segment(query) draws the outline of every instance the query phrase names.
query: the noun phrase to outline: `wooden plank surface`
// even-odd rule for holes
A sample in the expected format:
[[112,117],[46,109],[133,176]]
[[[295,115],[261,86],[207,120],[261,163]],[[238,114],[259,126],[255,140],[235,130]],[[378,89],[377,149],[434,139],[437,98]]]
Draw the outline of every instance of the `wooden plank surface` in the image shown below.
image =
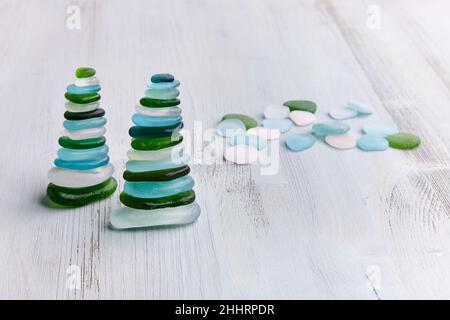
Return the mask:
[[[449,168],[450,126],[450,29],[448,1],[331,1],[268,0],[240,1],[24,1],[0,0],[0,130],[2,155],[0,159],[0,298],[105,299],[326,298],[388,299],[393,298],[450,298],[450,252],[448,248],[450,233],[450,172]],[[57,142],[63,119],[65,86],[71,82],[75,66],[94,65],[102,82],[102,107],[108,112],[107,138],[120,189],[123,183],[121,175],[130,139],[127,134],[134,105],[143,94],[145,81],[152,72],[173,72],[180,81],[184,123],[189,130],[199,120],[204,129],[213,128],[223,113],[244,112],[261,120],[265,105],[291,99],[310,99],[318,102],[318,119],[327,119],[327,111],[352,99],[365,101],[376,109],[375,116],[350,121],[354,134],[360,135],[361,124],[378,119],[395,121],[402,130],[419,134],[424,144],[417,150],[409,152],[394,150],[374,154],[353,150],[340,152],[319,142],[305,153],[292,153],[279,145],[279,171],[274,175],[262,175],[259,166],[238,166],[227,164],[193,165],[193,176],[202,214],[195,224],[181,228],[116,232],[107,227],[111,210],[119,207],[118,192],[110,199],[78,209],[63,210],[49,209],[43,204],[48,172],[58,147]],[[80,29],[67,29],[71,4],[80,8]],[[80,288],[71,284],[79,269]],[[310,130],[295,128],[292,133]]]

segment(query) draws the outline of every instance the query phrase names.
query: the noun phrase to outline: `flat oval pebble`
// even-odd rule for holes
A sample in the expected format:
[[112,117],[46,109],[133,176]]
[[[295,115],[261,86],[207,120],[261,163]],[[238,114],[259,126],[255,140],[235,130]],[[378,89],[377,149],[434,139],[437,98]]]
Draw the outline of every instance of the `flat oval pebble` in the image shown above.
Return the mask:
[[289,115],[289,108],[284,106],[274,105],[270,105],[265,108],[264,113],[264,117],[267,119],[284,119],[288,117]]
[[232,145],[236,145],[243,144],[252,146],[258,149],[259,150],[264,149],[267,145],[267,140],[259,136],[255,135],[238,135],[228,139],[228,142]]
[[65,103],[65,107],[67,111],[74,113],[82,113],[89,112],[95,110],[100,107],[100,102],[95,102],[87,104],[78,104],[68,101]]
[[347,133],[346,134],[336,135],[330,135],[325,137],[325,142],[329,145],[337,149],[348,149],[355,148],[357,144],[356,138],[351,134]]
[[346,105],[346,108],[356,111],[358,114],[363,115],[369,115],[373,113],[374,111],[372,108],[360,102],[353,100],[349,100]]
[[76,78],[74,84],[78,87],[84,87],[88,86],[99,85],[100,84],[99,79],[95,76],[91,76],[93,77],[83,78]]
[[290,112],[289,117],[296,125],[301,126],[307,126],[311,124],[316,121],[316,117],[313,113],[305,111],[297,111],[299,110]]
[[100,100],[101,96],[98,94],[74,94],[66,92],[65,94],[65,98],[69,101],[79,104],[88,104]]
[[133,138],[131,144],[132,148],[136,150],[158,150],[164,148],[170,147],[178,144],[183,141],[183,135],[179,134],[169,136],[156,138]]
[[287,147],[291,150],[296,152],[305,150],[311,148],[315,143],[315,137],[310,134],[293,134],[289,136],[288,136],[285,142]]
[[91,94],[96,93],[101,90],[101,86],[99,84],[79,87],[74,84],[70,84],[72,85],[67,86],[66,91],[71,94]]
[[93,169],[107,165],[109,162],[109,157],[104,157],[106,158],[100,159],[85,160],[79,161],[80,160],[74,161],[68,161],[56,158],[54,161],[55,166],[62,168],[74,170],[88,170]]
[[171,107],[179,105],[181,101],[178,99],[163,100],[159,99],[154,99],[146,97],[140,99],[140,103],[143,107],[154,108],[160,108]]
[[180,93],[178,89],[173,88],[170,88],[166,89],[148,89],[145,91],[145,95],[147,98],[161,100],[170,100],[174,99],[178,97]]
[[257,121],[251,117],[243,114],[231,113],[233,114],[227,114],[223,116],[221,120],[224,121],[222,120],[234,119],[242,121],[244,123],[246,130],[253,128],[257,126]]
[[130,208],[140,209],[147,210],[152,210],[164,208],[173,207],[183,206],[191,203],[195,201],[195,192],[192,190],[190,190],[185,192],[179,193],[171,196],[151,199],[139,198],[134,197],[124,192],[120,193],[120,201],[126,206]]
[[74,131],[66,129],[62,131],[62,136],[66,136],[73,140],[84,140],[93,138],[97,138],[105,135],[106,131],[106,130],[105,126],[100,128],[95,128],[79,130]]
[[364,151],[382,151],[386,150],[389,146],[389,142],[383,137],[379,135],[375,135],[367,134],[358,139],[357,144],[358,148],[359,148]]
[[292,128],[293,124],[291,120],[289,119],[264,119],[262,125],[266,128],[274,129],[278,129],[281,133],[284,133],[288,131]]
[[87,78],[95,76],[96,72],[96,71],[94,68],[90,67],[78,67],[75,72],[75,76],[78,78]]
[[342,120],[349,119],[356,117],[358,114],[358,112],[349,108],[339,107],[340,108],[335,108],[330,111],[329,112],[329,116],[334,119],[338,120]]
[[106,123],[107,121],[105,117],[94,117],[96,118],[92,118],[80,120],[66,120],[62,123],[65,129],[74,131],[87,129],[103,127]]
[[292,113],[292,111],[307,111],[313,113],[315,113],[317,109],[317,105],[312,101],[306,100],[291,100],[284,102],[283,105],[288,107]]
[[231,137],[245,133],[246,129],[245,125],[241,120],[237,119],[227,119],[220,122],[217,127],[216,130],[218,134],[224,137]]
[[158,161],[146,161],[130,160],[126,162],[126,170],[132,172],[142,172],[151,171],[164,170],[169,169],[178,168],[182,166],[188,165],[190,159],[188,155],[184,155],[177,159],[166,159]]
[[183,166],[178,168],[172,169],[160,170],[154,171],[138,172],[124,171],[123,176],[124,180],[129,181],[167,181],[175,179],[189,174],[190,170],[189,166]]
[[369,134],[380,135],[384,137],[398,133],[398,128],[394,123],[388,122],[375,122],[371,123],[367,123],[363,126],[362,130],[365,134]]
[[110,223],[112,228],[120,230],[125,229],[152,227],[170,225],[181,225],[193,223],[199,217],[201,210],[196,201],[187,205],[161,209],[149,210],[136,209],[127,207],[123,207],[112,211]]
[[350,126],[345,123],[336,121],[329,121],[325,122],[322,122],[314,124],[312,128],[315,134],[319,136],[325,136],[332,135],[343,134],[347,133],[350,129]]
[[92,111],[85,112],[79,113],[74,113],[67,111],[64,114],[65,119],[70,120],[83,120],[92,118],[103,117],[105,114],[105,110],[101,108],[99,108]]
[[238,164],[250,164],[256,162],[258,158],[258,149],[252,146],[241,144],[233,146],[226,146],[224,153],[224,159],[230,162]]
[[184,192],[191,190],[194,186],[194,179],[190,176],[185,176],[169,181],[155,181],[135,182],[125,181],[123,191],[130,195],[134,197],[141,198],[156,198],[165,197]]
[[396,134],[387,136],[386,138],[388,142],[390,147],[398,149],[413,149],[419,146],[421,142],[420,138],[418,136],[408,133],[398,133]]
[[73,140],[66,136],[63,136],[59,138],[58,142],[60,146],[71,149],[87,149],[99,147],[106,144],[106,138],[102,136],[101,137],[82,140]]
[[247,130],[247,134],[250,135],[255,135],[260,137],[266,140],[275,140],[279,139],[280,135],[280,131],[278,129],[274,129],[261,127],[257,127]]
[[50,183],[63,187],[72,188],[81,188],[96,185],[101,183],[107,180],[113,175],[114,169],[112,165],[108,163],[108,165],[94,169],[82,171],[64,169],[56,167],[50,169],[48,175]]
[[156,150],[138,150],[130,149],[127,153],[128,159],[131,160],[160,161],[159,160],[171,159],[180,156],[184,149],[184,145],[185,144],[181,143],[174,146],[169,147]]
[[169,117],[152,116],[148,116],[137,113],[132,116],[132,121],[135,125],[143,127],[158,127],[177,126],[182,120],[181,116]]
[[109,150],[107,145],[104,145],[96,148],[86,149],[77,149],[63,148],[59,149],[57,153],[57,157],[62,160],[71,161],[76,161],[94,159],[101,159],[105,158],[108,154],[108,150]]
[[149,82],[147,85],[147,89],[162,89],[175,88],[179,86],[180,86],[180,82],[177,80],[173,80],[175,81],[167,82],[158,82],[160,83]]
[[140,105],[136,105],[135,108],[136,112],[143,115],[152,116],[159,116],[163,117],[168,116],[178,116],[181,114],[182,110],[181,108],[177,107],[154,108],[145,107]]
[[172,74],[166,73],[158,73],[160,74],[156,74],[152,75],[151,79],[150,81],[154,83],[167,82],[171,82],[175,80],[174,76]]

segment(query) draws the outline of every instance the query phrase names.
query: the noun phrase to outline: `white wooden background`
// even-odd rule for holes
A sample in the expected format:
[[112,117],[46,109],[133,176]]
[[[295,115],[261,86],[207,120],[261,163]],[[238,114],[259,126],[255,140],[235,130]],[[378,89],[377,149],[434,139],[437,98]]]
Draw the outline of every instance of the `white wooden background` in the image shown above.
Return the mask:
[[[404,298],[450,298],[450,181],[449,158],[450,136],[450,6],[448,0],[358,1],[242,0],[100,1],[32,1],[0,0],[0,173],[0,298],[116,299],[259,298],[352,298],[375,299]],[[321,143],[304,153],[291,153],[282,146],[280,173],[274,176],[261,176],[256,166],[217,165],[192,167],[202,214],[196,224],[182,228],[117,232],[107,228],[111,209],[119,207],[118,192],[110,199],[79,209],[62,210],[48,209],[42,202],[63,119],[65,86],[71,82],[75,66],[94,65],[103,84],[102,103],[108,118],[107,137],[120,186],[125,154],[131,140],[127,134],[134,105],[143,94],[146,79],[154,72],[172,72],[181,80],[183,116],[189,129],[194,120],[202,120],[205,128],[214,126],[223,114],[237,110],[262,119],[263,106],[291,99],[310,99],[318,102],[318,117],[325,120],[327,111],[351,98],[372,104],[378,113],[370,118],[350,122],[356,134],[364,122],[379,119],[395,121],[403,130],[418,134],[424,142],[417,151],[390,150],[380,153],[365,153],[358,150],[337,151]],[[81,8],[81,30],[70,30],[66,27],[67,7],[73,3]],[[81,269],[81,289],[72,291],[67,284],[68,268],[73,264]],[[378,5],[380,15],[367,13],[370,5]]]

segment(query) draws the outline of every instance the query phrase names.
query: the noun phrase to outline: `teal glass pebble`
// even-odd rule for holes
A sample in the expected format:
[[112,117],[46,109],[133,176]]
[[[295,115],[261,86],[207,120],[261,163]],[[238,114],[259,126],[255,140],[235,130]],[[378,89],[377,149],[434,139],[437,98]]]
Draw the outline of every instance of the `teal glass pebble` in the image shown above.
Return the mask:
[[87,94],[96,93],[100,91],[101,90],[101,86],[99,85],[94,85],[79,87],[74,84],[70,84],[72,85],[67,86],[66,90],[68,93],[75,94]]
[[312,127],[314,133],[319,136],[337,135],[346,133],[350,130],[350,126],[347,124],[342,122],[336,121],[326,121],[328,122],[323,122],[315,123]]
[[152,99],[163,100],[170,100],[174,99],[178,97],[180,93],[176,88],[148,88],[145,92],[145,97]]
[[264,119],[262,123],[265,128],[273,129],[277,129],[282,133],[284,133],[288,131],[292,128],[293,124],[293,122],[289,119]]
[[373,113],[374,112],[372,108],[364,104],[354,100],[349,100],[346,105],[346,107],[357,112],[360,115],[369,115]]
[[82,120],[65,120],[63,123],[64,128],[72,131],[88,129],[95,128],[100,128],[104,126],[107,122],[106,118],[104,117],[95,117],[97,118],[93,118]]
[[255,147],[259,150],[264,149],[267,145],[267,140],[259,136],[255,135],[246,135],[242,134],[244,135],[239,135],[228,138],[228,142],[232,145],[236,145],[243,144]]
[[105,165],[109,163],[109,157],[105,157],[105,158],[99,160],[97,159],[78,161],[67,161],[60,159],[56,158],[54,162],[55,166],[66,169],[77,170],[88,170],[93,169],[104,166]]
[[220,122],[217,127],[216,130],[218,134],[224,137],[231,137],[244,134],[246,132],[246,128],[244,123],[240,120],[236,119],[227,119]]
[[138,172],[155,171],[171,169],[178,168],[187,165],[189,161],[189,157],[185,156],[175,159],[171,159],[154,161],[132,160],[126,161],[126,170],[132,172]]
[[169,117],[146,116],[146,115],[135,113],[132,117],[132,121],[136,126],[147,127],[156,127],[175,126],[179,124],[182,120],[181,116]]
[[150,81],[147,85],[147,89],[163,89],[178,88],[176,87],[180,86],[180,82],[177,80],[175,80],[171,82],[163,82],[155,83]]
[[191,176],[185,176],[169,181],[156,181],[134,182],[125,181],[124,186],[124,192],[134,197],[151,199],[152,198],[158,198],[170,196],[179,193],[188,191],[192,189],[194,185],[194,181]]
[[155,74],[152,76],[150,81],[154,83],[169,82],[171,82],[175,80],[173,75],[168,73],[162,73],[158,74]]
[[59,149],[57,153],[57,157],[62,160],[69,161],[77,161],[93,159],[94,160],[101,160],[108,156],[108,152],[109,150],[107,144],[99,147],[87,149],[75,149],[63,148]]
[[310,148],[314,145],[316,140],[314,136],[310,134],[293,134],[289,136],[288,136],[285,142],[287,147],[292,151],[299,152],[297,151],[302,151]]
[[372,123],[368,123],[363,126],[362,131],[366,134],[370,134],[383,136],[384,137],[398,133],[399,131],[398,127],[393,123],[387,122],[374,122]]
[[370,134],[367,134],[358,139],[357,144],[358,148],[364,151],[382,151],[386,150],[389,146],[389,142],[383,136]]

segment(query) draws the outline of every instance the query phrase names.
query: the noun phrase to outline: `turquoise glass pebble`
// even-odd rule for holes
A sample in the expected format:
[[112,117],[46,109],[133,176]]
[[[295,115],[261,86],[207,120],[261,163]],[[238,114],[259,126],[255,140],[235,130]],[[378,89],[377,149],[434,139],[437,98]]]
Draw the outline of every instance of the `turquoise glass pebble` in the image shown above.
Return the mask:
[[171,82],[161,82],[155,83],[150,81],[147,85],[147,89],[161,89],[178,88],[176,87],[180,86],[180,82],[177,80],[175,80]]
[[319,136],[323,136],[334,135],[343,134],[347,133],[350,129],[349,125],[345,123],[337,121],[329,121],[325,122],[321,122],[314,124],[312,128],[314,133]]
[[289,119],[264,119],[262,123],[265,128],[273,129],[277,129],[282,133],[284,133],[288,131],[292,128],[293,124],[293,122]]
[[347,108],[355,111],[360,115],[369,115],[373,113],[374,112],[372,108],[364,104],[354,100],[349,100],[346,105]]
[[126,170],[132,172],[137,172],[156,171],[170,169],[178,168],[187,165],[189,161],[189,157],[184,156],[177,159],[172,159],[153,161],[134,160],[130,160],[126,162]]
[[228,142],[232,145],[235,146],[233,145],[243,144],[252,146],[258,149],[259,150],[264,149],[267,145],[267,140],[259,136],[255,135],[239,135],[232,137],[228,138]]
[[99,160],[97,159],[93,159],[78,161],[67,161],[60,159],[56,158],[54,162],[55,166],[62,168],[74,170],[88,170],[93,169],[104,166],[105,165],[109,163],[109,157],[105,157],[105,158]]
[[169,181],[154,181],[136,182],[132,182],[126,181],[124,184],[124,192],[134,197],[141,198],[147,198],[147,199],[164,197],[173,195],[182,192],[188,191],[192,189],[194,185],[194,181],[191,176],[185,176]]
[[74,84],[70,84],[72,85],[67,86],[66,90],[68,93],[75,94],[87,94],[96,93],[100,91],[101,90],[101,86],[99,85],[91,85],[87,86],[79,87]]
[[316,140],[314,136],[310,134],[293,134],[289,136],[288,136],[285,143],[287,147],[291,150],[296,152],[305,150],[310,148],[315,144],[315,140]]
[[108,145],[104,145],[99,147],[87,149],[75,149],[63,148],[59,149],[57,153],[57,157],[61,160],[68,161],[95,160],[101,160],[108,156]]
[[174,99],[178,97],[180,93],[176,88],[148,88],[145,92],[145,97],[152,99],[163,100],[170,100]]
[[246,132],[246,128],[244,123],[240,120],[236,119],[227,119],[222,121],[218,124],[218,125],[216,129],[218,134],[225,137],[231,137],[244,134]]
[[180,123],[181,123],[182,119],[182,117],[181,116],[169,117],[147,116],[142,114],[136,113],[132,116],[132,121],[136,126],[147,127],[154,127],[175,126]]
[[97,118],[93,118],[82,120],[65,120],[63,123],[64,128],[68,130],[74,131],[87,129],[96,128],[100,128],[104,126],[107,122],[106,118],[104,117],[95,117]]
[[374,122],[372,123],[368,123],[363,126],[362,131],[366,134],[370,134],[379,135],[384,137],[398,133],[399,131],[398,127],[393,123],[387,122]]
[[382,151],[386,150],[389,146],[389,142],[383,136],[370,134],[367,134],[358,139],[357,144],[358,148],[359,148],[364,151]]

